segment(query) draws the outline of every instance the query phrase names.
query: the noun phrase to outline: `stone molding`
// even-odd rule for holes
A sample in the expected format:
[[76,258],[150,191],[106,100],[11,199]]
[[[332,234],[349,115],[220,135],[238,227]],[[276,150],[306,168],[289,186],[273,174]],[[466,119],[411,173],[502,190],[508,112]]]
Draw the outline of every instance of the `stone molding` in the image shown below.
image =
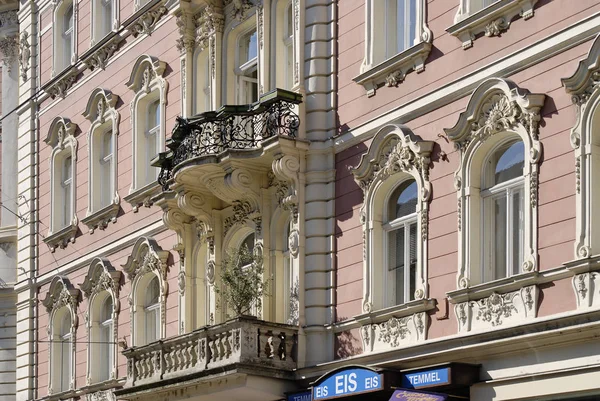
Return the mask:
[[[479,85],[473,93],[465,111],[461,113],[455,127],[443,129],[460,153],[460,165],[454,176],[454,182],[457,193],[457,223],[459,234],[459,271],[457,275],[457,285],[460,290],[481,282],[481,271],[469,270],[467,261],[471,259],[470,266],[481,266],[473,260],[480,260],[480,236],[474,233],[479,232],[480,216],[472,216],[470,203],[479,201],[479,182],[472,182],[472,168],[480,168],[480,166],[471,166],[471,162],[480,147],[491,138],[495,141],[502,141],[502,134],[517,135],[524,144],[525,150],[524,181],[525,201],[524,234],[524,259],[522,263],[522,272],[531,272],[537,270],[537,217],[538,165],[541,155],[542,147],[538,137],[538,126],[540,119],[540,111],[543,106],[545,97],[543,94],[532,94],[520,88],[511,81],[498,78],[490,78]],[[468,221],[469,227],[463,226]]]
[[519,15],[525,20],[530,19],[534,14],[534,6],[538,0],[501,0],[494,3],[477,12],[470,14],[463,13],[463,10],[467,9],[466,3],[471,0],[461,0],[461,4],[455,18],[455,24],[445,30],[462,41],[463,50],[472,47],[477,34],[484,33],[486,37],[500,36],[502,32],[506,31],[509,27],[513,18]]
[[428,215],[431,186],[429,179],[430,156],[435,142],[419,140],[410,129],[401,125],[389,125],[380,129],[373,139],[367,152],[362,155],[359,164],[351,170],[355,180],[364,193],[364,200],[359,212],[363,235],[363,312],[368,313],[382,308],[384,304],[382,292],[378,290],[383,284],[384,279],[378,271],[383,264],[383,253],[380,245],[383,237],[382,216],[379,216],[384,207],[386,194],[395,187],[395,183],[401,177],[414,179],[418,186],[419,196],[416,208],[418,229],[421,235],[417,245],[417,282],[414,296],[418,301],[427,298],[427,259]]
[[593,145],[595,127],[593,123],[594,117],[600,109],[600,36],[596,36],[586,58],[580,61],[576,70],[572,76],[562,79],[562,83],[576,108],[576,120],[570,135],[571,144],[574,150],[576,181],[576,239],[574,245],[574,258],[579,259],[584,259],[600,253],[600,231],[596,228],[598,223],[592,212],[593,206],[600,194],[592,183],[598,166],[594,166],[594,157],[598,154]]

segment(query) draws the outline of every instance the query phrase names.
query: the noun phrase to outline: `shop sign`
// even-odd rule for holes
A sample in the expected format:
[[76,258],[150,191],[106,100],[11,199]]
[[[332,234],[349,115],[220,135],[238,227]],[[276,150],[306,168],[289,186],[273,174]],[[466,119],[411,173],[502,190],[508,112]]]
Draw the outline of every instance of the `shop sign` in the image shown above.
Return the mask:
[[450,384],[450,370],[449,366],[444,368],[433,369],[409,373],[404,373],[402,376],[402,387],[412,389],[440,386]]
[[304,392],[300,392],[287,395],[287,401],[312,401],[311,394],[312,396],[311,391],[302,391]]
[[396,390],[393,394],[389,401],[444,401],[447,399],[445,395],[440,394],[436,394],[426,393],[404,390]]
[[328,377],[320,383],[313,386],[313,400],[322,400],[365,393],[382,390],[383,388],[383,375],[368,369],[362,368],[353,368],[339,371]]

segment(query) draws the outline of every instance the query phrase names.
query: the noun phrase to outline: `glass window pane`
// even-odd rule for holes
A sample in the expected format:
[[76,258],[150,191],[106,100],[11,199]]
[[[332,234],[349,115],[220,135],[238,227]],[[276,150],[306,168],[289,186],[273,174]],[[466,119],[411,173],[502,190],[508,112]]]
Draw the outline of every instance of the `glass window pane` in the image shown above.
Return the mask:
[[100,322],[102,323],[112,319],[113,305],[112,298],[111,296],[107,296],[107,297],[104,301],[104,303],[102,309],[102,313],[100,317]]
[[396,11],[396,19],[397,41],[397,45],[396,52],[399,53],[405,50],[406,34],[407,28],[405,24],[406,20],[406,14],[405,4],[410,3],[403,0],[397,0]]
[[68,32],[73,26],[73,5],[70,5],[68,9],[65,12],[63,21],[64,25],[64,32]]
[[145,329],[146,338],[146,342],[149,343],[157,340],[158,338],[157,334],[158,328],[158,324],[157,313],[158,309],[154,309],[146,311],[145,321],[146,325]]
[[523,175],[524,159],[524,146],[523,142],[519,141],[507,147],[500,148],[496,153],[494,159],[498,161],[495,164],[494,184],[498,184]]
[[494,199],[494,229],[494,271],[495,275],[494,279],[498,279],[506,277],[507,249],[506,243],[507,233],[507,200],[505,196]]
[[417,223],[411,224],[409,229],[410,233],[409,242],[409,254],[410,270],[409,274],[410,276],[408,296],[408,300],[414,300],[414,294],[416,290],[417,268]]
[[415,180],[408,180],[399,186],[391,195],[388,210],[388,219],[389,221],[412,214],[416,212],[417,198],[417,185]]
[[520,267],[523,260],[523,224],[522,219],[523,203],[522,192],[519,191],[513,194],[513,207],[512,214],[513,212],[512,233],[512,259],[512,274],[520,274]]
[[294,29],[293,26],[293,12],[291,4],[287,9],[287,31],[285,34],[286,37],[290,37],[293,36]]
[[101,0],[103,11],[102,9],[103,15],[102,14],[103,22],[103,28],[102,26],[103,31],[102,34],[103,36],[109,33],[112,29],[112,0]]
[[148,307],[154,305],[158,303],[160,290],[159,287],[158,278],[154,277],[150,282],[148,286],[148,289],[146,293],[145,307]]
[[256,58],[258,53],[257,42],[257,34],[256,29],[243,37],[240,43],[240,64],[243,64]]
[[388,306],[396,305],[404,303],[404,272],[405,250],[405,244],[404,227],[388,233],[388,275],[389,293]]

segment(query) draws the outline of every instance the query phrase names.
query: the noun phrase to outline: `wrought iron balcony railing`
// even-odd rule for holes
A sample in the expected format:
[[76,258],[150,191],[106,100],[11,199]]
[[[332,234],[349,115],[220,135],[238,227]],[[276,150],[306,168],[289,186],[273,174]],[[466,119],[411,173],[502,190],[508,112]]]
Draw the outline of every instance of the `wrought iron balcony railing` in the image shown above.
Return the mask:
[[228,365],[245,364],[257,367],[272,367],[279,370],[291,371],[296,368],[297,342],[297,327],[263,321],[250,317],[241,317],[219,325],[209,326],[172,338],[124,350],[123,354],[127,359],[127,378],[125,389],[174,378],[185,380],[188,375],[217,368],[222,372]]
[[216,155],[224,151],[232,149],[253,149],[259,147],[262,141],[275,136],[296,137],[300,123],[300,119],[295,111],[296,105],[302,102],[302,96],[296,93],[277,89],[261,96],[258,102],[252,104],[234,106],[226,105],[215,111],[206,112],[193,117],[187,118],[178,117],[172,136],[167,142],[167,147],[170,151],[160,153],[153,161],[152,165],[161,168],[158,179],[159,183],[166,191],[169,181],[172,177],[174,168],[181,163],[194,158],[209,155]]

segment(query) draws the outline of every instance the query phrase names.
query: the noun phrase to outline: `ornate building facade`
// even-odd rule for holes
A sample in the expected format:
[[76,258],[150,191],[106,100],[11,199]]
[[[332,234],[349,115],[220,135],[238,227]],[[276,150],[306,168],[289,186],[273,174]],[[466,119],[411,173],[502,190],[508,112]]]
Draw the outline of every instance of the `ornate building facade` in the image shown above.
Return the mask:
[[[433,400],[588,400],[600,398],[600,348],[594,344],[600,322],[599,272],[600,236],[595,225],[599,183],[595,174],[600,90],[600,3],[594,0],[191,0],[44,0],[0,5],[0,50],[2,54],[2,212],[0,216],[0,326],[0,398],[9,400],[192,400],[321,401],[342,397],[407,400],[417,396]],[[261,261],[266,292],[248,314],[235,317],[224,296],[222,272],[231,253],[245,247]]]

